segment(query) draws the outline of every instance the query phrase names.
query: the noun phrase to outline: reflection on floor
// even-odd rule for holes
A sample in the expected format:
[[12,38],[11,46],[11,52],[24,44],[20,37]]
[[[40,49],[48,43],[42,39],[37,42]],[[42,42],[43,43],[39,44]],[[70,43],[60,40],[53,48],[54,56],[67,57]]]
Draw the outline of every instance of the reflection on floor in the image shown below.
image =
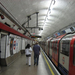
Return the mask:
[[23,55],[19,58],[13,63],[8,67],[5,69],[7,70],[5,70],[1,73],[0,74],[1,75],[48,75],[52,74],[48,72],[44,61],[42,55],[42,53],[40,54],[39,59],[39,65],[37,66],[35,65],[34,67],[34,62],[33,57],[34,59],[33,54],[32,52],[32,63],[30,67],[27,65],[26,66],[25,60],[26,62],[25,57],[25,55]]

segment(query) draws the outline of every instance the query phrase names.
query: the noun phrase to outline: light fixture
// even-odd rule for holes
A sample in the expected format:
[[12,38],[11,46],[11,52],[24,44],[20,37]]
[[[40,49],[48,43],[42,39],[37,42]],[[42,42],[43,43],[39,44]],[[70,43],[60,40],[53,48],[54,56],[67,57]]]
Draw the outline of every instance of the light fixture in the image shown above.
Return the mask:
[[[46,23],[51,13],[51,6],[55,4],[55,0],[52,0],[48,9],[48,10],[47,14],[45,18],[45,21]],[[45,23],[44,24],[45,26]]]
[[46,17],[45,21],[46,23],[48,19],[46,15]]
[[54,5],[56,1],[54,0],[53,1],[53,5]]
[[[44,23],[43,28],[44,29],[46,23],[51,13],[51,9],[52,5],[54,5],[56,1],[55,0],[51,0],[51,2],[47,12],[47,15],[46,15],[43,25]],[[42,34],[42,33],[43,32],[39,33]]]
[[51,13],[51,9],[49,9],[48,13],[50,14]]
[[49,18],[51,11],[49,11],[47,16],[47,20]]

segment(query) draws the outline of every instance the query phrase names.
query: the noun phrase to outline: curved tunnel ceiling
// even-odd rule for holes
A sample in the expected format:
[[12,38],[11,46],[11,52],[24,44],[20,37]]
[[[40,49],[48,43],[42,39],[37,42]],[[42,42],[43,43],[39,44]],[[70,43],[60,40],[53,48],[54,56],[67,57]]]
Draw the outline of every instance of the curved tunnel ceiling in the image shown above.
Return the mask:
[[[32,14],[36,12],[39,12],[38,17],[38,26],[42,28],[43,28],[43,30],[35,29],[28,29],[30,33],[35,33],[36,35],[40,35],[44,38],[50,35],[56,31],[60,30],[61,29],[66,26],[67,26],[72,23],[75,22],[75,0],[0,0],[0,1],[7,9],[20,23],[21,24],[22,24],[27,20],[27,16]],[[36,27],[36,14],[35,14],[31,16],[31,20],[29,22],[29,26],[32,27]],[[50,7],[51,11],[50,10],[49,18],[48,16],[46,23],[45,21],[47,14],[51,1],[55,1],[55,4]]]

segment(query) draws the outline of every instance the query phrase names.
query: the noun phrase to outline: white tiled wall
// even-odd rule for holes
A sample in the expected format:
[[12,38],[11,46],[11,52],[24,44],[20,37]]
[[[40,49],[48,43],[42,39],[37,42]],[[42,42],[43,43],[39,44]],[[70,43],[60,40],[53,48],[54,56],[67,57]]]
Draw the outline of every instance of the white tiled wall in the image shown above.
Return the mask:
[[25,49],[25,39],[23,37],[22,42],[22,49]]
[[5,55],[6,51],[5,53],[6,45],[6,37],[5,35],[2,39],[1,37],[1,58],[5,58],[6,57],[6,53]]
[[31,45],[31,41],[28,40],[24,38],[19,37],[15,35],[15,37],[12,37],[11,35],[11,37],[7,35],[3,37],[2,36],[1,43],[1,58],[6,58],[10,56],[11,56],[10,51],[10,42],[11,38],[14,38],[14,41],[12,42],[16,41],[16,45],[15,50],[13,47],[13,54],[17,53],[21,50],[24,50],[27,44],[30,43]]
[[27,45],[27,39],[25,39],[25,48]]
[[19,42],[19,50],[22,50],[22,39],[20,37]]
[[10,40],[8,34],[7,36],[6,47],[6,58],[10,56]]
[[21,39],[17,39],[16,44],[17,44],[16,46],[17,54],[21,49]]

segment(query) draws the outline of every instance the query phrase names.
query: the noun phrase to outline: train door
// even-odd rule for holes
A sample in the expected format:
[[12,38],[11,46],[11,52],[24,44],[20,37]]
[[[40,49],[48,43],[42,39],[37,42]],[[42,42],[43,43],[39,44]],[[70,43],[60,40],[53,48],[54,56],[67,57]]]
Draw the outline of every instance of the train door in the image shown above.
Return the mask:
[[48,55],[49,57],[49,53],[50,45],[50,41],[48,41]]
[[71,42],[70,47],[70,54],[69,67],[69,75],[75,75],[75,38],[74,40],[75,37],[74,37]]
[[47,55],[48,49],[48,40],[46,43],[46,48],[45,51]]
[[50,57],[52,60],[52,40],[50,43],[50,50],[49,55],[50,53]]
[[55,56],[54,51],[55,41],[53,41],[52,44],[52,61],[55,62],[55,59],[54,61]]
[[54,54],[55,58],[54,56],[55,64],[57,67],[58,65],[58,51],[57,47],[58,41],[55,42],[55,45],[54,50],[55,48],[54,52],[55,50]]
[[69,67],[69,57],[70,45],[70,39],[68,38],[63,38],[60,42],[60,51],[59,55],[60,53],[59,62],[59,68],[64,75],[68,75]]

